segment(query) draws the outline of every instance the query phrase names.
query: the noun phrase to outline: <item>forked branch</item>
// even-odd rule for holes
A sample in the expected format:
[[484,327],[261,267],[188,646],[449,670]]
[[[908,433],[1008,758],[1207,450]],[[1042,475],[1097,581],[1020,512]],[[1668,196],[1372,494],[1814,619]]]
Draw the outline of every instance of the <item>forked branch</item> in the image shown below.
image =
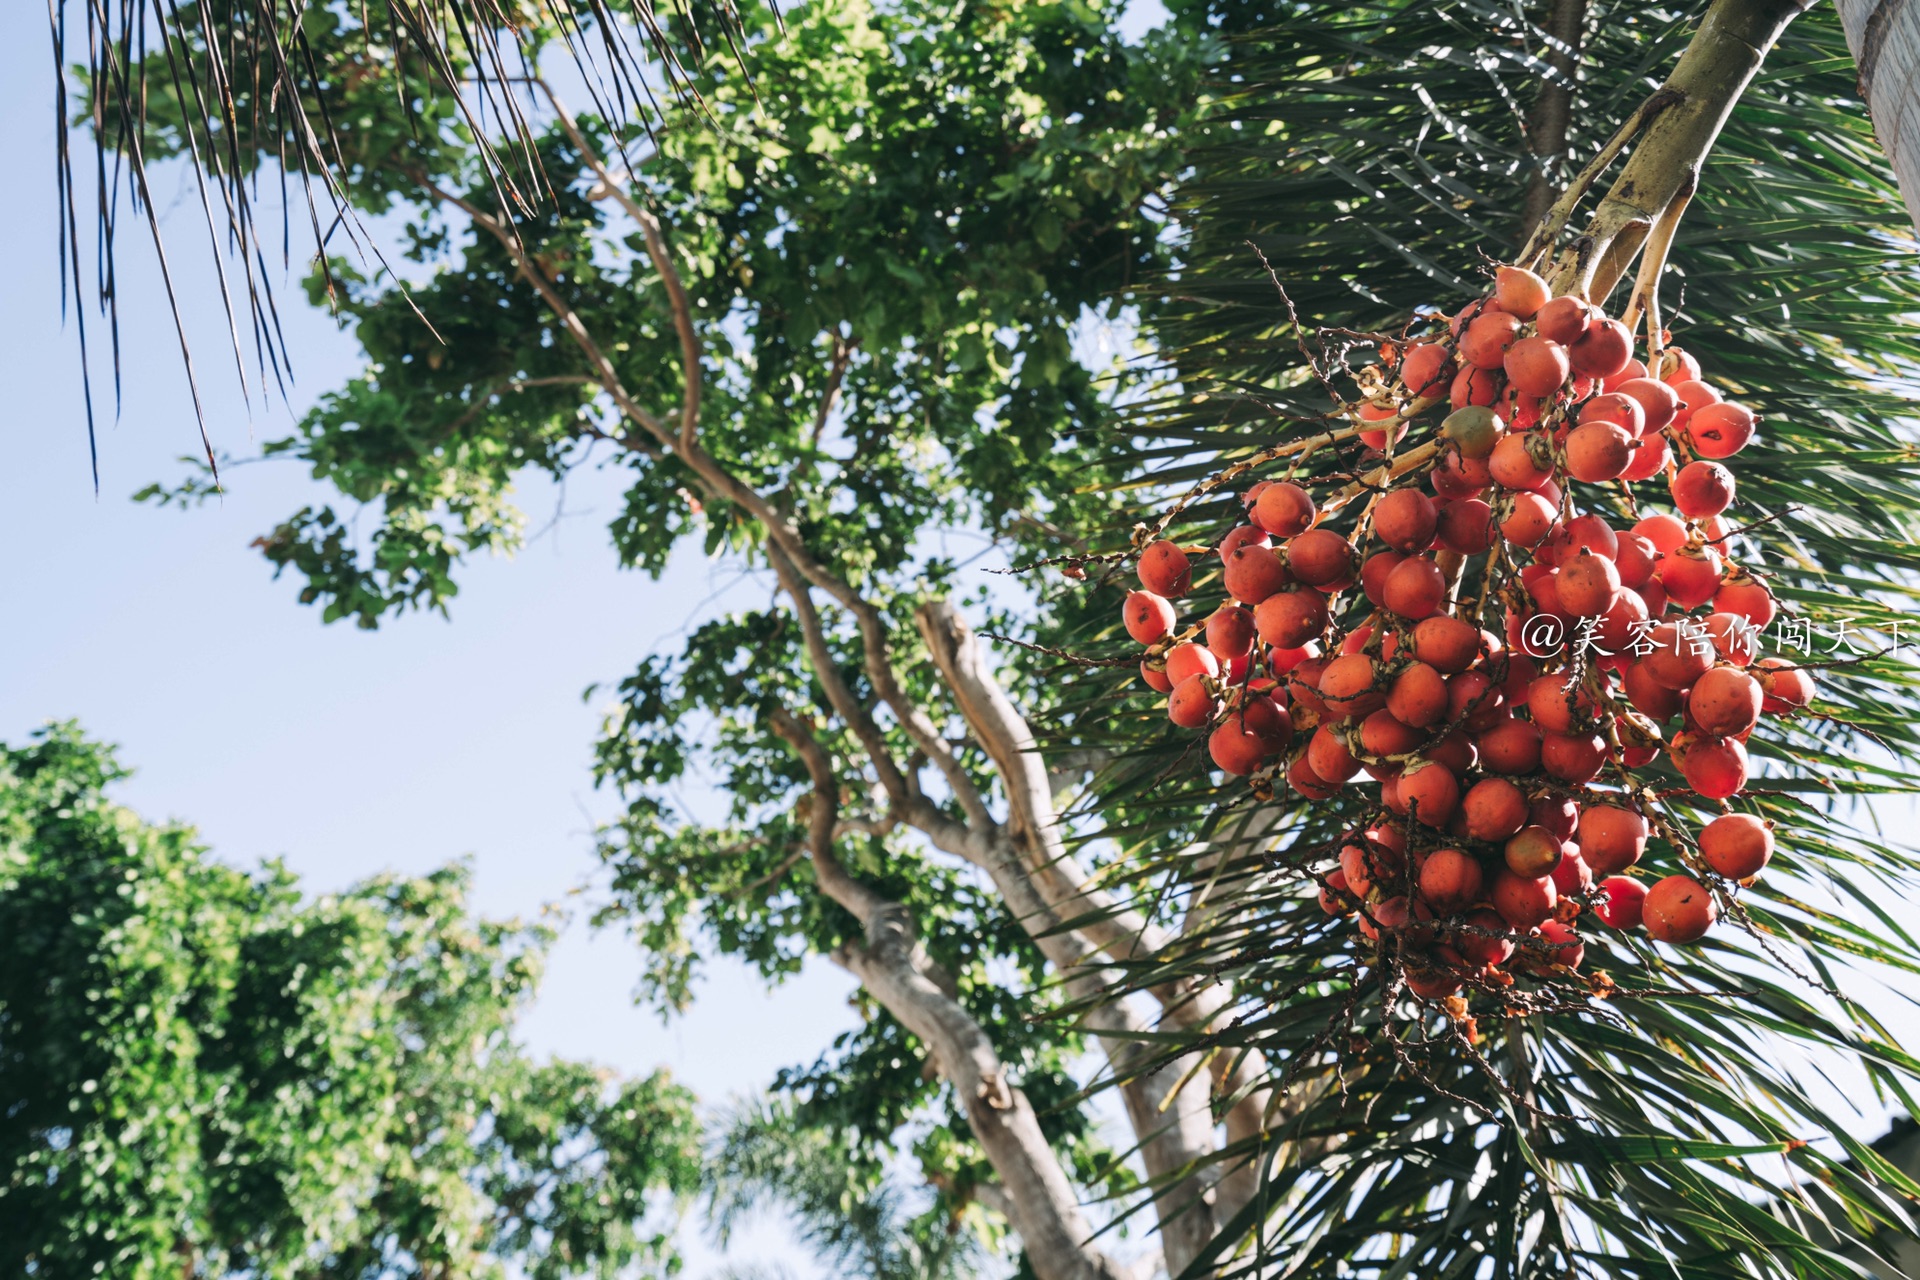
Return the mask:
[[[1811,5],[1811,0],[1714,0],[1657,98],[1671,99],[1648,124],[1617,180],[1596,207],[1587,228],[1562,255],[1551,279],[1556,292],[1577,292],[1598,305],[1611,293],[1654,227],[1698,175],[1733,108],[1788,24]],[[1578,183],[1567,194],[1577,200]],[[1542,238],[1541,248],[1550,247],[1552,239]]]
[[985,1031],[951,993],[952,983],[936,970],[918,942],[907,910],[858,883],[841,866],[831,846],[839,791],[828,752],[799,719],[781,707],[769,718],[774,731],[793,748],[807,769],[813,788],[809,827],[809,851],[821,889],[862,922],[865,942],[844,944],[832,955],[895,1017],[926,1045],[941,1073],[953,1087],[974,1133],[1009,1193],[1002,1201],[1038,1273],[1050,1280],[1129,1280],[1130,1271],[1091,1246],[1092,1227],[1081,1211],[1073,1185],[1041,1129],[1031,1103],[1010,1078]]
[[[677,430],[635,401],[577,313],[523,246],[506,220],[425,182],[434,196],[460,209],[497,240],[588,359],[598,382],[644,437],[628,443],[678,454],[710,492],[753,513],[768,531],[768,557],[793,603],[813,666],[835,711],[863,743],[896,817],[924,833],[934,845],[985,868],[1011,910],[1091,1010],[1088,1028],[1100,1034],[1121,1074],[1130,1049],[1153,1030],[1122,1002],[1102,997],[1103,979],[1084,964],[1092,953],[1078,928],[1062,928],[1067,911],[1123,955],[1160,942],[1141,919],[1107,901],[1060,845],[1044,763],[1004,694],[977,663],[968,664],[976,694],[1020,726],[1026,747],[990,752],[1016,806],[1013,833],[992,816],[984,796],[925,710],[905,695],[893,665],[885,618],[874,604],[816,560],[787,516],[703,449],[684,421]],[[1073,1280],[1126,1274],[1086,1241],[1090,1233],[1074,1202],[1073,1187],[1041,1136],[1030,1106],[1009,1084],[986,1036],[930,972],[902,907],[875,899],[842,871],[831,850],[836,794],[825,749],[790,715],[777,718],[773,727],[805,760],[816,784],[809,850],[821,889],[864,921],[867,945],[841,949],[835,956],[897,1017],[927,1043],[965,1104],[973,1129],[1022,1211],[1012,1222],[1045,1280]],[[1137,1134],[1150,1173],[1162,1179],[1163,1228],[1176,1269],[1194,1256],[1214,1228],[1206,1160],[1214,1147],[1207,1077],[1181,1060],[1120,1086],[1147,1131]],[[957,823],[928,798],[888,751],[882,731],[839,674],[809,593],[816,585],[852,614],[863,636],[863,670],[921,755],[939,767],[967,820]],[[654,263],[675,289],[678,275],[664,248]],[[616,186],[605,166],[590,161],[604,184]],[[684,359],[697,360],[697,348],[683,339]]]

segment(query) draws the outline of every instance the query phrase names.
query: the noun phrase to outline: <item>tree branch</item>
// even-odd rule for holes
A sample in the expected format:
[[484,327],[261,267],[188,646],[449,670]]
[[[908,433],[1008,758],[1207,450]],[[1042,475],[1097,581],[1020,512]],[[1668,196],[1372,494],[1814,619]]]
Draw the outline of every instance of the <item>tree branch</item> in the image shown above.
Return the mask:
[[1543,30],[1548,42],[1544,60],[1553,73],[1543,78],[1538,95],[1527,116],[1527,144],[1535,162],[1524,196],[1520,227],[1523,237],[1537,227],[1558,193],[1555,178],[1564,160],[1577,80],[1576,76],[1587,10],[1587,0],[1553,0]]
[[948,600],[934,600],[921,605],[914,618],[931,657],[954,696],[973,735],[991,757],[1008,795],[1015,836],[1030,842],[1034,855],[1030,871],[1049,885],[1051,906],[1115,959],[1128,960],[1159,950],[1169,939],[1138,913],[1122,907],[1105,891],[1094,885],[1086,872],[1066,851],[1045,762],[1030,728],[987,667],[980,646],[963,618]]
[[533,81],[546,94],[562,127],[604,188],[640,227],[650,260],[661,276],[682,350],[684,389],[677,440],[682,449],[692,445],[697,425],[702,392],[702,345],[693,322],[690,303],[684,285],[672,262],[659,219],[636,201],[627,187],[617,181],[578,127],[574,119],[550,85],[543,78]]
[[[1047,770],[1031,729],[987,667],[979,642],[950,601],[924,604],[915,616],[928,649],[974,734],[994,760],[1014,809],[1016,832],[1030,836],[1036,845],[1030,864],[1053,913],[1116,960],[1138,960],[1163,953],[1174,940],[1137,913],[1121,906],[1066,851]],[[1224,1122],[1229,1142],[1251,1149],[1278,1117],[1290,1114],[1264,1082],[1268,1075],[1262,1054],[1213,1054],[1207,1062],[1215,1097],[1228,1100]],[[1230,1007],[1229,995],[1220,985],[1179,982],[1150,988],[1162,1005],[1161,1022],[1197,1034],[1216,1030]],[[1225,1222],[1258,1188],[1258,1171],[1252,1157],[1228,1164],[1221,1178],[1218,1219]],[[1153,1105],[1156,1112],[1172,1074],[1191,1070],[1192,1059],[1182,1058],[1178,1067],[1168,1065],[1152,1081],[1161,1090]],[[1235,841],[1218,855],[1223,862],[1254,849],[1264,829]],[[1134,1037],[1149,1029],[1141,1022],[1105,1025],[1104,1029]],[[1175,1139],[1191,1144],[1190,1152],[1212,1151],[1212,1140],[1188,1134]],[[1120,1050],[1117,1074],[1124,1075],[1136,1044]],[[1204,924],[1218,913],[1209,906],[1193,919]],[[1135,1132],[1142,1139],[1167,1123],[1162,1118],[1153,1127]],[[1130,1114],[1139,1110],[1139,1099],[1128,1098]],[[1170,1258],[1177,1241],[1169,1241]]]
[[474,399],[470,406],[450,423],[446,429],[452,432],[462,430],[490,407],[494,400],[505,393],[545,387],[566,386],[599,386],[598,380],[585,375],[556,375],[551,376],[509,380],[489,385]]
[[771,727],[799,754],[812,780],[815,800],[809,823],[809,849],[822,890],[863,922],[865,945],[847,943],[836,950],[833,959],[854,974],[882,1005],[926,1045],[942,1075],[952,1084],[975,1134],[1007,1191],[1003,1201],[1037,1274],[1045,1280],[1124,1280],[1129,1271],[1089,1245],[1092,1229],[1080,1209],[1074,1188],[1041,1130],[1030,1101],[1011,1082],[985,1031],[951,994],[916,941],[908,911],[851,879],[831,848],[839,793],[827,751],[796,717],[782,707],[770,716]]
[[1672,88],[1663,88],[1643,100],[1561,194],[1532,233],[1516,260],[1519,264],[1536,269],[1553,253],[1559,237],[1581,201],[1599,178],[1638,133],[1662,111],[1676,102],[1677,98]]
[[[905,695],[891,661],[886,618],[874,604],[816,560],[787,515],[704,450],[695,432],[678,431],[634,400],[583,321],[531,258],[508,223],[415,174],[424,189],[462,211],[497,240],[582,352],[621,414],[689,467],[712,496],[732,502],[759,519],[787,571],[825,591],[852,614],[862,635],[863,667],[876,691],[922,755],[939,769],[968,822],[951,821],[893,764],[907,798],[901,815],[940,848],[981,865],[1078,1001],[1085,1000],[1115,1062],[1124,1065],[1128,1047],[1111,1036],[1143,1037],[1150,1029],[1121,999],[1100,999],[1105,982],[1083,964],[1091,952],[1062,922],[1048,897],[1092,905],[1085,914],[1127,955],[1158,938],[1137,915],[1116,911],[1077,866],[1063,871],[1064,858],[1023,856],[1023,845],[1039,850],[1059,841],[1043,762],[1026,750],[994,754],[1010,794],[1018,794],[1016,820],[1032,838],[1009,832],[992,816],[984,796],[924,709]],[[1023,1095],[1011,1088],[982,1030],[930,975],[905,912],[850,879],[832,854],[832,821],[816,814],[810,824],[809,849],[823,890],[864,922],[867,945],[841,948],[834,956],[930,1048],[961,1096],[976,1134],[1023,1212],[1014,1224],[1044,1280],[1115,1280],[1128,1272],[1083,1244],[1091,1233]],[[1208,1173],[1197,1172],[1211,1141],[1196,1119],[1207,1111],[1204,1077],[1184,1059],[1163,1068],[1185,1081],[1164,1098],[1174,1118],[1141,1135],[1143,1158],[1156,1176],[1184,1174],[1159,1186],[1163,1227],[1172,1226],[1176,1242],[1212,1222]],[[870,718],[838,677],[803,583],[792,595],[829,697],[861,738]],[[818,809],[831,814],[838,799],[824,749],[790,716],[773,726],[802,754],[821,794]],[[975,705],[1012,709],[977,659],[965,666],[995,696]],[[1121,1086],[1139,1091],[1165,1082],[1157,1072]],[[655,262],[675,286],[678,279],[669,256]],[[1152,1098],[1149,1110],[1158,1115],[1163,1098]],[[875,752],[877,771],[891,756]],[[1036,883],[1044,877],[1053,889],[1044,894]]]
[[894,805],[904,807],[911,798],[908,779],[890,753],[882,730],[847,685],[829,647],[808,586],[784,551],[775,543],[767,547],[769,561],[781,586],[791,600],[811,665],[831,705],[867,751],[883,790]]
[[832,334],[833,350],[829,369],[827,386],[821,397],[809,438],[810,446],[817,449],[823,436],[826,425],[837,402],[847,369],[854,351],[859,345],[859,339],[846,340],[837,332]]
[[1130,1272],[1090,1245],[1091,1227],[1079,1208],[1074,1189],[1042,1132],[1033,1108],[1023,1092],[1009,1083],[1004,1069],[980,1025],[926,974],[904,909],[894,905],[869,920],[865,946],[842,946],[833,958],[855,975],[882,1005],[928,1046],[942,1075],[953,1085],[975,1135],[1007,1189],[1011,1220],[1037,1273],[1044,1280],[1122,1280]]
[[1586,231],[1569,246],[1554,274],[1555,292],[1575,292],[1603,304],[1658,220],[1702,166],[1736,103],[1787,25],[1810,5],[1812,0],[1714,0],[1661,91],[1678,96],[1648,127],[1612,188],[1595,209]]
[[[863,665],[876,691],[917,746],[937,768],[971,823],[985,827],[993,822],[983,795],[923,709],[906,696],[891,663],[885,616],[850,584],[828,569],[813,556],[794,524],[762,494],[738,478],[701,446],[694,431],[673,432],[663,420],[636,402],[576,311],[562,298],[550,279],[530,259],[510,224],[434,184],[424,173],[413,173],[423,190],[458,208],[505,247],[521,275],[535,288],[561,325],[586,356],[598,379],[621,412],[667,450],[674,452],[698,476],[712,497],[724,499],[754,515],[804,578],[825,591],[853,615],[863,638]],[[671,290],[681,286],[670,256],[664,253],[654,261]],[[619,438],[630,447],[644,448],[627,437]]]
[[1626,308],[1621,315],[1621,322],[1631,333],[1644,314],[1647,324],[1649,369],[1657,368],[1663,341],[1663,325],[1658,297],[1660,279],[1664,272],[1677,228],[1694,193],[1697,182],[1697,172],[1690,172],[1686,181],[1657,221],[1645,246],[1640,268]]
[[[1153,1194],[1161,1244],[1170,1276],[1180,1276],[1214,1238],[1222,1221],[1217,1186],[1224,1170],[1212,1159],[1216,1152],[1215,1125],[1206,1066],[1197,1054],[1182,1054],[1147,1070],[1158,1049],[1148,1038],[1153,1029],[1125,1000],[1094,994],[1082,1022],[1099,1037],[1132,1129]],[[1078,994],[1083,984],[1098,993],[1098,984],[1089,971],[1068,980],[1069,991]]]
[[[560,325],[582,351],[594,372],[593,380],[607,392],[623,415],[654,437],[664,447],[671,447],[675,439],[663,421],[632,399],[611,362],[597,344],[575,310],[560,295],[552,280],[534,263],[510,223],[491,214],[470,201],[444,189],[420,172],[413,175],[427,193],[465,213],[474,224],[489,233],[505,248],[518,273],[538,292]],[[638,450],[645,447],[624,437],[615,437],[618,442]]]
[[829,756],[817,739],[788,709],[776,708],[770,716],[770,726],[799,754],[813,785],[807,847],[817,880],[827,895],[864,923],[893,904],[853,879],[839,862],[833,845],[839,806],[839,792]]
[[[1046,764],[1031,729],[986,665],[983,650],[952,602],[935,599],[916,610],[915,623],[975,737],[992,758],[1009,798],[1015,841],[1028,849],[1021,871],[1034,878],[1051,913],[1117,960],[1141,959],[1169,945],[1168,935],[1099,886],[1066,850]],[[1101,1034],[1152,1180],[1169,1269],[1177,1275],[1211,1238],[1216,1226],[1214,1183],[1221,1172],[1205,1162],[1215,1149],[1207,1076],[1197,1055],[1183,1055],[1141,1075],[1136,1070],[1152,1053],[1145,1040],[1152,1028],[1080,960],[1056,959],[1073,997],[1087,1002],[1085,1025]],[[1223,994],[1171,986],[1155,991],[1170,1021],[1192,1030],[1225,1004]]]

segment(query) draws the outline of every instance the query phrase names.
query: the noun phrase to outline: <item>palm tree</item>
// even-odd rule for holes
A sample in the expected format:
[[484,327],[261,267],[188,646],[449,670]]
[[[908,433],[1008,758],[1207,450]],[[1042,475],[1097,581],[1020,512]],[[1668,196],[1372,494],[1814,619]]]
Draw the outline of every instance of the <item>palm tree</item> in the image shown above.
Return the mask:
[[836,1275],[871,1280],[970,1280],[984,1273],[986,1256],[978,1236],[962,1221],[930,1204],[915,1208],[906,1189],[892,1176],[876,1182],[864,1177],[860,1152],[800,1123],[788,1099],[742,1101],[719,1118],[706,1169],[708,1221],[723,1246],[754,1215],[784,1210],[799,1239],[813,1249],[816,1261]]
[[1909,4],[1860,0],[1838,0],[1836,7],[1858,66],[1860,90],[1871,110],[1916,226],[1920,226],[1920,119],[1912,108],[1920,90],[1915,77],[1920,74],[1920,14]]
[[[1895,653],[1823,670],[1819,712],[1760,745],[1770,775],[1751,804],[1791,833],[1789,854],[1742,901],[1750,927],[1704,948],[1659,954],[1610,935],[1588,941],[1619,990],[1544,1014],[1475,1004],[1476,1025],[1397,1012],[1385,967],[1347,926],[1322,924],[1313,881],[1366,803],[1309,804],[1222,788],[1157,706],[1091,681],[1056,723],[1060,742],[1119,755],[1079,814],[1089,830],[1122,844],[1137,889],[1209,922],[1131,973],[1141,988],[1210,976],[1233,986],[1237,1004],[1203,1044],[1263,1068],[1285,1120],[1233,1154],[1259,1160],[1262,1186],[1198,1265],[1237,1275],[1497,1275],[1852,1274],[1819,1240],[1868,1237],[1881,1252],[1916,1229],[1902,1198],[1920,1189],[1825,1110],[1792,1044],[1846,1069],[1904,1107],[1915,1063],[1861,1006],[1839,994],[1859,971],[1913,972],[1911,934],[1882,904],[1913,890],[1915,859],[1858,828],[1861,799],[1905,790],[1913,743],[1914,673]],[[1705,86],[1684,84],[1696,132],[1647,130],[1588,225],[1603,236],[1638,221],[1658,250],[1664,211],[1685,210],[1662,283],[1676,340],[1768,418],[1766,444],[1741,459],[1748,539],[1793,612],[1895,637],[1911,599],[1920,510],[1907,388],[1920,291],[1907,222],[1864,113],[1834,13],[1724,0],[1708,10],[1582,5],[1557,41],[1516,15],[1475,5],[1306,4],[1234,37],[1216,78],[1222,96],[1181,192],[1183,262],[1149,321],[1171,388],[1136,418],[1140,467],[1170,499],[1322,427],[1326,394],[1302,357],[1319,325],[1335,369],[1379,358],[1366,334],[1397,330],[1418,307],[1454,308],[1480,292],[1482,253],[1510,260],[1546,202],[1640,108],[1677,51],[1751,22],[1729,59],[1749,75],[1752,49],[1774,47],[1713,148]],[[1206,544],[1237,522],[1233,494],[1277,464],[1193,500],[1167,536]],[[1047,641],[1084,654],[1112,653],[1111,625],[1097,618]],[[1596,301],[1631,273],[1600,241]],[[1354,465],[1329,448],[1299,466],[1303,483]]]
[[[74,121],[76,89],[85,109],[78,114],[118,153],[111,172],[83,173],[64,130],[58,133],[56,183],[64,214],[60,250],[63,283],[77,304],[91,296],[108,325],[118,399],[119,321],[114,266],[122,200],[144,221],[147,240],[159,260],[210,468],[219,469],[205,426],[195,369],[159,216],[148,185],[149,112],[180,103],[188,127],[159,150],[188,154],[207,233],[231,246],[236,278],[210,280],[229,316],[235,374],[248,394],[269,395],[268,379],[284,394],[293,369],[281,341],[271,260],[288,249],[263,228],[263,192],[246,181],[256,162],[232,142],[242,128],[265,126],[285,140],[279,157],[288,181],[277,190],[289,227],[304,214],[322,273],[339,236],[386,268],[379,239],[365,232],[353,176],[381,142],[360,136],[359,122],[335,117],[354,81],[315,52],[351,24],[347,16],[295,0],[222,0],[184,7],[165,0],[110,4],[49,0],[55,119]],[[353,6],[365,59],[357,77],[396,71],[468,129],[498,193],[519,213],[531,212],[548,195],[522,91],[535,68],[567,62],[587,85],[598,113],[619,124],[657,123],[659,99],[692,94],[689,67],[720,47],[739,52],[749,35],[734,5],[700,0],[661,11],[649,0],[611,11],[602,0],[555,0],[542,6],[546,21],[528,22],[492,0],[383,1]],[[75,305],[85,407],[96,485],[99,479],[86,307]],[[83,282],[82,206],[90,189],[98,245],[93,282]],[[240,333],[248,328],[260,384],[252,385]],[[243,125],[236,103],[262,103]]]

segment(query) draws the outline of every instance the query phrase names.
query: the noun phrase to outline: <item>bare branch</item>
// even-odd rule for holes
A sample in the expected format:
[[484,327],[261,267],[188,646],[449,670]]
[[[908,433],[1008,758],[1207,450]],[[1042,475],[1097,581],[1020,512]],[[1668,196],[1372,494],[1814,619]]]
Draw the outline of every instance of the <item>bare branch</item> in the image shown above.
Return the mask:
[[1647,242],[1638,275],[1621,322],[1631,332],[1644,314],[1647,324],[1648,367],[1657,370],[1664,341],[1664,328],[1658,298],[1660,279],[1665,270],[1675,233],[1697,186],[1698,172],[1692,171],[1656,223]]
[[1161,949],[1169,939],[1138,913],[1121,907],[1108,892],[1095,886],[1084,868],[1066,852],[1045,760],[1028,725],[989,670],[974,634],[950,602],[936,599],[920,606],[915,623],[974,735],[992,759],[1008,795],[1016,836],[1029,842],[1034,852],[1030,871],[1048,886],[1051,907],[1116,959],[1131,959]]
[[[822,589],[852,613],[862,634],[864,667],[877,692],[915,744],[938,769],[971,823],[983,829],[994,825],[983,794],[924,710],[907,697],[893,668],[887,638],[889,625],[879,609],[815,558],[790,520],[768,498],[734,475],[699,444],[697,433],[671,430],[662,419],[636,402],[576,311],[563,300],[554,284],[529,258],[509,223],[434,184],[424,173],[415,172],[415,180],[437,198],[460,209],[504,246],[523,277],[537,290],[563,328],[585,354],[597,377],[622,413],[666,449],[675,452],[706,485],[711,496],[727,500],[755,516],[805,579]],[[655,264],[678,281],[669,258]],[[622,442],[639,449],[643,445],[623,436]]]
[[618,181],[590,144],[552,87],[542,78],[534,82],[546,94],[562,127],[605,189],[640,226],[650,260],[662,278],[682,350],[684,390],[677,440],[682,450],[692,445],[697,426],[702,390],[702,345],[694,325],[689,300],[657,217],[638,203],[627,187]]
[[1552,252],[1559,237],[1578,205],[1599,178],[1631,141],[1654,117],[1678,100],[1671,89],[1662,89],[1645,99],[1579,173],[1546,213],[1515,260],[1522,265],[1535,266]]
[[[1132,1065],[1142,1060],[1143,1033],[1153,1030],[1121,999],[1099,997],[1101,985],[1087,970],[1068,967],[1064,957],[1057,959],[1076,998],[1094,997],[1084,1021],[1091,1030],[1108,1033],[1104,1041],[1151,1175],[1167,1183],[1158,1189],[1161,1223],[1170,1268],[1177,1274],[1214,1231],[1217,1169],[1195,1167],[1215,1150],[1208,1084],[1237,1099],[1229,1114],[1230,1138],[1252,1137],[1262,1130],[1270,1097],[1257,1083],[1263,1067],[1259,1060],[1216,1055],[1208,1062],[1186,1054],[1135,1080]],[[988,668],[977,640],[951,602],[940,600],[921,605],[915,622],[974,734],[991,757],[1009,796],[1016,836],[1030,849],[1025,867],[1047,900],[1048,908],[1116,960],[1140,959],[1167,949],[1172,938],[1098,885],[1066,850],[1047,768],[1031,729]],[[1162,1004],[1162,1020],[1188,1030],[1209,1030],[1226,1007],[1228,998],[1219,987],[1170,984],[1152,991]],[[1250,1186],[1236,1186],[1237,1195],[1251,1194]]]
[[[1145,1038],[1153,1029],[1127,1001],[1109,998],[1091,1004],[1083,1020],[1086,1027],[1099,1035],[1153,1190],[1161,1243],[1170,1275],[1180,1275],[1215,1237],[1220,1221],[1217,1185],[1224,1169],[1212,1160],[1216,1150],[1215,1127],[1205,1062],[1199,1055],[1188,1052],[1147,1071],[1143,1068],[1158,1052]],[[1068,981],[1069,991],[1097,986],[1090,973]]]
[[574,309],[561,296],[551,279],[531,260],[517,234],[504,218],[496,217],[469,200],[446,190],[418,171],[413,176],[435,198],[462,210],[474,224],[494,237],[506,249],[519,274],[538,292],[561,326],[582,350],[594,372],[594,379],[612,398],[622,413],[666,447],[671,447],[675,438],[663,421],[631,398],[617,372]]
[[889,751],[882,730],[847,685],[829,647],[808,586],[784,551],[776,544],[769,544],[767,550],[770,564],[793,606],[810,662],[831,706],[857,737],[868,754],[883,789],[894,804],[903,807],[909,799],[909,783]]
[[1081,1211],[1073,1186],[1042,1131],[1030,1102],[1010,1080],[982,1026],[956,1000],[919,945],[906,909],[852,880],[832,851],[838,790],[828,752],[795,716],[780,708],[771,716],[771,726],[800,756],[813,783],[814,806],[809,819],[809,848],[818,881],[826,892],[863,923],[865,944],[844,944],[832,958],[855,975],[880,1003],[927,1046],[940,1072],[954,1088],[975,1135],[1007,1190],[1003,1203],[1038,1274],[1046,1280],[1123,1280],[1130,1272],[1090,1246],[1091,1227]]
[[833,844],[839,804],[838,785],[826,750],[798,718],[784,708],[776,708],[770,718],[771,728],[799,754],[813,784],[813,802],[809,816],[808,850],[817,879],[826,894],[864,923],[891,905],[883,897],[855,881],[839,863]]
[[980,1025],[928,975],[903,909],[893,905],[868,922],[866,945],[841,947],[833,956],[929,1048],[941,1072],[954,1087],[976,1137],[1007,1188],[1011,1220],[1038,1275],[1047,1280],[1122,1280],[1130,1271],[1090,1245],[1091,1229],[1080,1208],[1072,1185],[1041,1130],[1030,1101],[1007,1080],[1006,1071]]
[[833,349],[829,370],[827,387],[821,397],[809,438],[809,446],[818,448],[827,423],[836,404],[853,353],[859,344],[859,339],[847,340],[835,331],[832,335]]

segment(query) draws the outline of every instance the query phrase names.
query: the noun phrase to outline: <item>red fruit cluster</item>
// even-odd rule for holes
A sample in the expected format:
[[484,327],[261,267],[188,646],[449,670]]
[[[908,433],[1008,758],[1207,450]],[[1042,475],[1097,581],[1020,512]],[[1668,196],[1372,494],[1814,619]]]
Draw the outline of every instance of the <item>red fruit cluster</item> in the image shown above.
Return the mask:
[[[1429,997],[1454,993],[1464,978],[1578,968],[1585,952],[1575,922],[1588,905],[1608,924],[1676,943],[1700,939],[1718,917],[1714,891],[1692,875],[1673,874],[1648,886],[1629,874],[1656,833],[1691,856],[1695,872],[1749,880],[1771,856],[1772,830],[1744,814],[1717,818],[1692,842],[1632,774],[1665,754],[1699,797],[1723,802],[1747,783],[1746,741],[1761,715],[1804,708],[1814,693],[1807,672],[1755,652],[1776,605],[1764,582],[1731,561],[1725,513],[1736,493],[1725,460],[1751,441],[1757,419],[1703,382],[1696,361],[1671,345],[1639,361],[1629,329],[1578,297],[1553,297],[1539,275],[1503,266],[1493,293],[1460,311],[1443,339],[1406,346],[1341,433],[1382,452],[1367,482],[1318,496],[1293,479],[1262,480],[1243,494],[1248,519],[1214,546],[1223,603],[1183,632],[1174,602],[1192,591],[1195,552],[1164,539],[1145,546],[1123,619],[1131,636],[1149,650],[1141,671],[1179,726],[1204,730],[1219,769],[1325,801],[1363,776],[1378,786],[1378,809],[1346,841],[1320,897],[1330,914],[1357,914],[1363,934],[1396,939],[1414,990]],[[1647,514],[1628,527],[1607,512],[1636,509],[1621,491],[1662,476],[1675,513]],[[1453,404],[1431,444],[1392,454],[1409,425],[1443,395]]]

